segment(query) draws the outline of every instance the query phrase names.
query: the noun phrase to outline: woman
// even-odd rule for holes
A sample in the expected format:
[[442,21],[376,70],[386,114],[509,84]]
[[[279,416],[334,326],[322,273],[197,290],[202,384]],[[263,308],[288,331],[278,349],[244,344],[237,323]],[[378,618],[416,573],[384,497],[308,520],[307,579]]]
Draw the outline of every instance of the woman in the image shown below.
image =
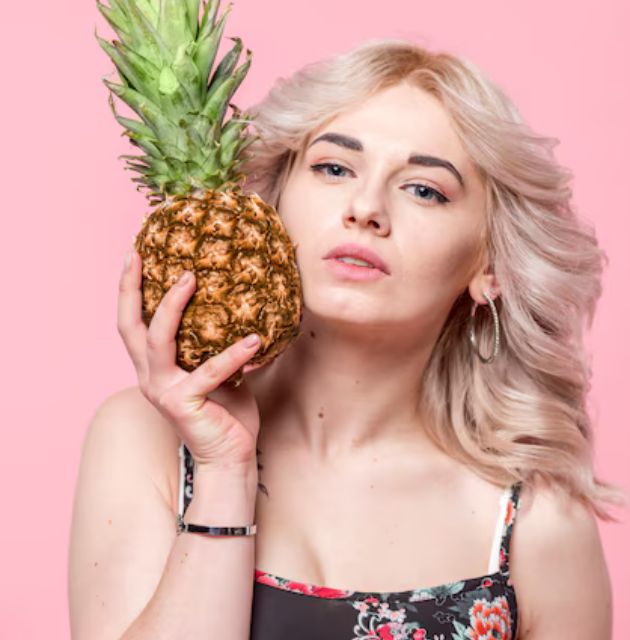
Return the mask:
[[[109,397],[96,412],[85,443],[76,498],[71,560],[71,615],[75,637],[172,638],[519,638],[528,640],[610,638],[612,594],[595,518],[612,519],[603,503],[621,503],[620,492],[593,475],[591,422],[585,407],[590,371],[580,338],[583,324],[592,320],[605,254],[570,206],[569,174],[549,153],[554,140],[536,136],[526,127],[509,99],[470,63],[398,40],[379,40],[312,66],[277,84],[253,113],[262,137],[249,151],[248,186],[277,208],[296,247],[305,305],[301,336],[266,368],[245,367],[246,382],[236,390],[220,384],[256,352],[240,341],[188,375],[174,369],[174,339],[183,309],[194,290],[194,279],[168,291],[147,333],[140,319],[140,258],[136,253],[121,277],[118,327],[138,371],[140,385]],[[229,537],[177,534],[173,517],[183,511],[186,523],[205,525],[257,525],[256,535]],[[372,267],[351,267],[339,257],[367,258]],[[182,434],[197,443],[194,455],[182,444]]]

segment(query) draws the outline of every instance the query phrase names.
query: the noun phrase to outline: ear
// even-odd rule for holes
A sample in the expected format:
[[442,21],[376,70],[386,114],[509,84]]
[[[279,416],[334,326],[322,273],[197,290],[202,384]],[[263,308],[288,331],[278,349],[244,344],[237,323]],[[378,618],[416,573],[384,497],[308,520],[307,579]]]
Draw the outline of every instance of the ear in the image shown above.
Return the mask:
[[477,271],[471,280],[468,287],[470,295],[478,304],[483,305],[488,304],[483,295],[485,292],[494,301],[500,294],[500,285],[496,277],[491,271],[487,262],[481,269]]

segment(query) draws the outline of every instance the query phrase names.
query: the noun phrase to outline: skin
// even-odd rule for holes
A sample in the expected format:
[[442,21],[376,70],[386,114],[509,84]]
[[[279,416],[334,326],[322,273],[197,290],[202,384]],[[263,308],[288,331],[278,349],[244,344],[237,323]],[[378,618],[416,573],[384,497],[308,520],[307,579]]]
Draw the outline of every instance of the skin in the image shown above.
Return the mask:
[[[303,334],[271,364],[248,373],[248,382],[260,406],[261,426],[258,442],[265,463],[261,477],[274,499],[257,504],[256,519],[269,534],[257,540],[257,566],[304,582],[358,588],[381,584],[400,589],[413,584],[435,584],[480,573],[496,514],[496,501],[501,489],[483,480],[439,451],[426,436],[418,390],[424,368],[451,306],[464,291],[481,306],[487,304],[482,292],[500,296],[500,286],[483,259],[478,259],[485,212],[482,180],[459,140],[445,110],[431,94],[404,83],[377,94],[313,131],[295,160],[277,208],[294,243],[304,294]],[[519,639],[610,638],[611,618],[610,583],[596,523],[589,510],[553,489],[524,490],[512,544],[512,575],[519,602]],[[345,242],[356,242],[374,249],[388,265],[390,274],[376,281],[352,282],[337,277],[322,258],[332,247]],[[396,568],[386,578],[384,565],[347,568],[341,561],[345,550],[369,557],[370,549],[383,543],[363,515],[382,511],[385,505],[413,531],[408,541],[402,535],[388,554]],[[411,577],[408,550],[438,545],[449,550],[449,558],[428,559],[420,578]],[[351,509],[347,548],[339,532],[335,545],[317,534],[323,518],[335,518]],[[446,168],[406,165],[412,151],[449,160],[463,176],[464,188]],[[359,138],[364,151],[351,150],[327,141],[309,144],[325,131]],[[425,517],[413,522],[415,508],[436,523],[451,521],[453,527],[428,526]],[[437,196],[418,185],[434,188],[451,202],[440,206]],[[314,172],[312,165],[325,162],[337,165]],[[365,477],[370,472],[370,492],[356,479]],[[273,546],[275,532],[282,533],[282,544]],[[294,554],[289,551],[291,536],[297,540]],[[362,583],[350,584],[348,574]]]
[[[357,109],[339,116],[309,136],[306,152],[299,154],[283,190],[278,211],[293,242],[297,244],[297,261],[303,284],[304,303],[303,334],[282,357],[263,369],[266,378],[291,386],[286,409],[292,416],[290,432],[282,435],[322,460],[408,437],[410,429],[417,434],[420,417],[416,391],[437,336],[457,296],[468,289],[472,299],[485,306],[482,292],[500,288],[485,266],[475,269],[484,215],[483,185],[439,103],[429,95],[413,87],[404,85],[382,92]],[[332,247],[345,242],[363,243],[378,253],[388,266],[391,274],[372,282],[349,282],[333,274],[323,257]],[[444,168],[406,165],[407,157],[413,151],[448,159],[463,176],[467,188],[460,187],[456,178]],[[330,130],[358,138],[364,144],[364,152],[351,151],[326,140],[309,147],[310,141]],[[345,170],[326,169],[329,175],[314,172],[310,166],[322,162],[339,163]],[[425,184],[449,198],[447,205],[439,204],[436,197],[413,184]]]

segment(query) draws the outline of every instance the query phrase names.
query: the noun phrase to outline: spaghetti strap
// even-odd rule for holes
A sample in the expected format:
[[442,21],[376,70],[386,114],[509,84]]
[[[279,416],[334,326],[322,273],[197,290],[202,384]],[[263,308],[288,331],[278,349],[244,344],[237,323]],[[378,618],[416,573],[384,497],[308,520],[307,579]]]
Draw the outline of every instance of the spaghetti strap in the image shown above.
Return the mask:
[[178,509],[178,513],[183,517],[192,499],[193,493],[193,483],[194,461],[183,441],[182,440],[179,450],[180,463],[179,480]]
[[511,497],[512,487],[508,485],[500,495],[498,512],[496,518],[494,533],[489,558],[487,572],[489,574],[495,573],[499,570],[500,554],[500,549],[504,527],[504,522],[506,513],[507,505]]
[[499,554],[499,569],[503,575],[509,579],[509,573],[510,545],[515,521],[520,502],[520,495],[522,487],[522,482],[516,482],[511,487],[505,511]]

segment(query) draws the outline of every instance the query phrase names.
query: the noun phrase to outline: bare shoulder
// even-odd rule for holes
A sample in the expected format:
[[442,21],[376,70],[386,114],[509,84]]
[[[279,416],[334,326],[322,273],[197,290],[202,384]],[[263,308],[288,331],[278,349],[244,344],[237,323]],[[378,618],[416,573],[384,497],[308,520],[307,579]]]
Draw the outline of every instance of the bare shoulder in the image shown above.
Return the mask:
[[145,397],[138,386],[130,386],[108,396],[96,409],[91,431],[87,437],[92,438],[105,438],[118,444],[121,463],[132,464],[140,467],[150,476],[167,503],[175,507],[177,486],[179,437],[173,427]]
[[611,637],[612,614],[612,597],[609,576],[596,518],[588,507],[561,489],[526,486],[522,491],[511,544],[510,565],[512,578],[519,604],[520,620],[519,640],[546,640],[568,638],[578,640],[595,637],[604,639]]

